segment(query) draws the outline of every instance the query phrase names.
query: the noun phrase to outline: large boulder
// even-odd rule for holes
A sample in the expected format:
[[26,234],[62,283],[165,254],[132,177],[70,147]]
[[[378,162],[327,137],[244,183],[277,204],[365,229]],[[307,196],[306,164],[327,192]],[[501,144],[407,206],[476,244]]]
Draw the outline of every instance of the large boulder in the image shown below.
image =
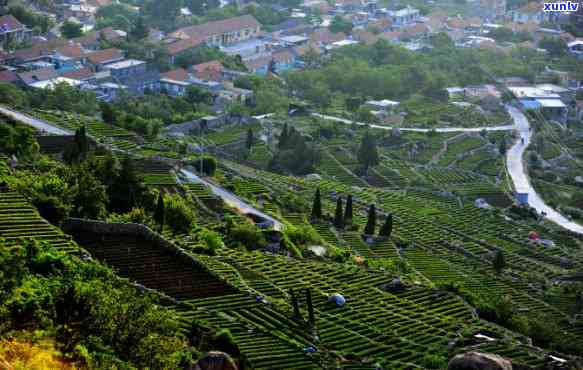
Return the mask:
[[212,351],[207,353],[204,357],[197,361],[196,365],[194,366],[194,370],[238,370],[236,365],[229,355],[223,352],[216,351]]
[[449,363],[448,370],[512,370],[512,363],[508,360],[500,356],[494,354],[477,352],[467,352],[467,353],[456,355]]

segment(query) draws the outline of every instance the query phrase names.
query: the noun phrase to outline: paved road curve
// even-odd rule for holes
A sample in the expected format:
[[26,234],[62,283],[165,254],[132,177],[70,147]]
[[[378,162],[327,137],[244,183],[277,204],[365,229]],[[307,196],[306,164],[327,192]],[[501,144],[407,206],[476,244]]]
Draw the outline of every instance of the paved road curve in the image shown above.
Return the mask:
[[[567,229],[576,233],[583,234],[583,226],[571,221],[546,204],[533,187],[530,182],[524,165],[523,156],[526,149],[530,141],[532,134],[528,120],[525,116],[519,109],[509,106],[508,111],[513,118],[519,136],[513,146],[508,150],[506,159],[508,171],[513,182],[516,191],[520,193],[528,193],[528,202],[530,206],[536,209],[539,213],[544,211],[547,215],[547,219]],[[524,144],[520,139],[524,138]]]
[[42,132],[44,132],[56,135],[72,135],[73,133],[69,131],[58,128],[43,121],[34,118],[14,110],[1,106],[0,107],[0,113],[1,113],[27,125],[31,126]]
[[272,223],[275,230],[283,230],[283,224],[279,221],[257,209],[242,200],[233,194],[218,186],[211,182],[204,179],[185,169],[182,169],[181,172],[190,183],[200,183],[210,188],[214,194],[222,198],[225,203],[231,207],[235,208],[245,214],[253,214],[270,221]]

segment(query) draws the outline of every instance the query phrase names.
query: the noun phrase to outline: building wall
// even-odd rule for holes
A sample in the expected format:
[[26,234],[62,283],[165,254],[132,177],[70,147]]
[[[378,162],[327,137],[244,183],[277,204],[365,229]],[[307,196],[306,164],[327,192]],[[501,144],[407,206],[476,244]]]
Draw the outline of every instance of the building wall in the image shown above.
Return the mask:
[[234,43],[251,39],[258,36],[260,31],[260,26],[255,28],[246,28],[236,31],[217,34],[213,35],[207,39],[207,44],[214,46],[228,45]]

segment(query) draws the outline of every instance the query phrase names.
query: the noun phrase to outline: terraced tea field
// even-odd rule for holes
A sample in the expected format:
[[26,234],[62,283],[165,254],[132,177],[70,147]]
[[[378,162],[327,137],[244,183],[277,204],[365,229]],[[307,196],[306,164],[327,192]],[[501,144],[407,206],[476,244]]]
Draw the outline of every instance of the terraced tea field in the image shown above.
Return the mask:
[[7,244],[12,244],[25,239],[32,239],[42,242],[46,242],[50,244],[54,247],[65,252],[75,253],[79,252],[78,246],[71,240],[70,236],[66,235],[42,218],[39,215],[35,208],[21,195],[15,192],[0,190],[0,240]]

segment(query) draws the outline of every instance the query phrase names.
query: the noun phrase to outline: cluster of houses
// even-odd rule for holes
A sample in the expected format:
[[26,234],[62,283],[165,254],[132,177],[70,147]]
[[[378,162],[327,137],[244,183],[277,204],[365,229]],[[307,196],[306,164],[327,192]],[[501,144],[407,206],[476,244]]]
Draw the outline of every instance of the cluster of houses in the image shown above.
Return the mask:
[[[248,14],[181,28],[168,33],[152,30],[149,36],[165,48],[171,66],[182,57],[202,47],[216,47],[226,54],[238,58],[246,66],[247,72],[230,70],[217,60],[161,73],[144,61],[126,58],[125,51],[115,48],[102,49],[100,45],[109,44],[127,37],[126,32],[110,28],[88,31],[81,37],[69,40],[56,37],[36,40],[34,33],[11,15],[0,16],[0,45],[4,46],[11,41],[32,43],[32,46],[8,52],[0,51],[0,81],[15,83],[28,88],[52,88],[58,83],[65,82],[82,89],[94,91],[100,100],[111,101],[124,94],[142,94],[147,91],[158,91],[177,96],[185,95],[191,85],[208,91],[217,98],[217,110],[232,100],[242,101],[251,97],[252,92],[234,87],[233,81],[247,74],[267,75],[305,67],[309,55],[320,56],[336,48],[359,43],[371,44],[381,39],[400,44],[412,50],[420,51],[430,47],[427,35],[445,31],[458,47],[495,47],[503,50],[509,46],[498,44],[487,35],[495,29],[503,26],[513,30],[531,32],[535,41],[523,43],[519,46],[536,48],[536,41],[544,36],[560,37],[566,41],[570,52],[583,58],[583,42],[566,33],[541,27],[542,22],[565,22],[565,16],[579,16],[556,13],[553,19],[543,12],[541,3],[530,3],[512,12],[506,12],[506,0],[479,0],[483,17],[464,18],[447,16],[437,13],[423,15],[420,10],[410,6],[392,9],[380,8],[376,0],[305,0],[301,9],[292,9],[290,18],[266,32],[254,17]],[[61,2],[55,15],[56,20],[74,20],[82,23],[90,30],[97,8],[109,4],[112,0],[68,0]],[[329,26],[334,17],[342,17],[354,25],[349,34],[331,31]],[[311,14],[319,14],[320,21],[315,24],[305,19]],[[548,96],[539,99],[540,105],[551,104]],[[389,107],[376,107],[378,111],[385,111]],[[245,2],[241,0],[238,5],[245,7]]]

